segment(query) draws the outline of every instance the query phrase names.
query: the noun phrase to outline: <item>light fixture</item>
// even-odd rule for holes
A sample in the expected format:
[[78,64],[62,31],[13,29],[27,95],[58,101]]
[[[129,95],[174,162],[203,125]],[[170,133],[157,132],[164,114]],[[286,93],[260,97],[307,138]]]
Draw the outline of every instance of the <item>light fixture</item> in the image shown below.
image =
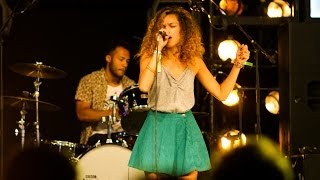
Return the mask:
[[273,114],[279,114],[280,105],[279,104],[279,92],[277,91],[272,91],[266,96],[265,101],[265,106],[268,111]]
[[241,133],[240,135],[240,131],[235,129],[233,129],[228,131],[224,134],[223,135],[220,140],[220,145],[222,149],[223,150],[227,151],[234,148],[241,146],[246,144],[246,138],[245,134]]
[[[240,85],[236,83],[234,89],[230,92],[228,96],[225,100],[221,101],[224,105],[229,106],[230,106],[230,107],[235,105],[238,104],[240,99],[238,93],[238,89],[242,87]],[[215,76],[214,76],[219,83],[221,83],[225,80],[228,75],[222,71],[217,71]]]
[[243,6],[244,6],[241,0],[221,0],[219,4],[220,8],[225,11],[226,14],[230,16],[235,15],[241,15],[243,11]]
[[232,39],[228,39],[221,42],[218,47],[218,54],[219,56],[222,61],[226,61],[230,59],[232,61],[236,59],[236,55],[238,50],[238,46],[241,44],[237,41]]
[[320,1],[318,0],[310,0],[310,17],[313,18],[320,18]]
[[283,0],[274,0],[268,4],[267,11],[267,15],[272,18],[281,17],[288,17],[293,16],[293,14],[289,3]]
[[238,90],[236,89],[232,90],[231,92],[226,99],[227,100],[221,101],[224,105],[229,106],[233,106],[237,104],[238,104],[239,100]]

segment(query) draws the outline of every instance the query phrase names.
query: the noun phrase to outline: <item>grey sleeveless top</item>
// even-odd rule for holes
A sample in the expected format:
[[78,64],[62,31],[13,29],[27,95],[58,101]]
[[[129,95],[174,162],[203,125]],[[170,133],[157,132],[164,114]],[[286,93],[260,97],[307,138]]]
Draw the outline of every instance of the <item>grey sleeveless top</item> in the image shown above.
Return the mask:
[[[191,69],[187,66],[183,73],[176,80],[168,70],[165,66],[161,65],[161,72],[157,72],[157,81],[155,79],[148,95],[148,106],[150,109],[157,110],[162,112],[166,112],[183,113],[189,110],[193,107],[195,103],[194,90],[194,82],[195,76]],[[156,99],[156,93],[159,94]],[[157,99],[157,104],[156,102]]]

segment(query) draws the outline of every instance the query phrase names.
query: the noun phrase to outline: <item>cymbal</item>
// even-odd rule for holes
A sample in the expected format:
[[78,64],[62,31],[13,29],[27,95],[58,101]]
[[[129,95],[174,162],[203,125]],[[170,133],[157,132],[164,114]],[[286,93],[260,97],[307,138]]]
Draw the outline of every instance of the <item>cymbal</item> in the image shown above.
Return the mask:
[[15,72],[26,76],[39,78],[50,79],[55,79],[64,78],[66,75],[67,74],[63,71],[53,67],[44,65],[43,66],[42,62],[36,62],[35,64],[29,63],[18,63],[14,64],[9,67],[11,70]]
[[[3,96],[3,101],[5,106],[8,106],[19,109],[22,109],[24,105],[25,110],[35,110],[36,108],[36,100],[22,97],[8,96]],[[41,101],[37,101],[39,102],[39,110],[46,111],[57,111],[61,109],[57,106],[50,103],[45,102]]]

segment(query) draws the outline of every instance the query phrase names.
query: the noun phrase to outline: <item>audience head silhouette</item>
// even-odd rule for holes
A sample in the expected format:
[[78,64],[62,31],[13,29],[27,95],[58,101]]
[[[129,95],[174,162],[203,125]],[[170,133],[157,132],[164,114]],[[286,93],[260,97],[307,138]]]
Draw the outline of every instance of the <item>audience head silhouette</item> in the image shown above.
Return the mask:
[[221,153],[216,155],[215,159],[213,159],[213,179],[216,180],[244,179],[249,180],[294,180],[293,170],[290,162],[285,156],[281,154],[277,145],[273,141],[269,139],[264,137],[257,140],[249,137],[246,145],[238,147],[226,153]]
[[19,153],[15,156],[13,158],[8,168],[7,175],[7,180],[15,180],[19,179],[30,180],[74,180],[76,175],[73,167],[68,159],[60,153],[52,151],[46,148],[27,148]]

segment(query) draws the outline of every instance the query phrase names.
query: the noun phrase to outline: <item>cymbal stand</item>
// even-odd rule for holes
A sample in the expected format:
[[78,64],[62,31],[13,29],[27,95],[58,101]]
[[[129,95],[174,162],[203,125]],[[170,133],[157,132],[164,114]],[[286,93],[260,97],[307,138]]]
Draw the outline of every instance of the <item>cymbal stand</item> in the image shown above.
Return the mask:
[[[38,76],[34,82],[35,91],[33,95],[35,99],[36,103],[36,122],[35,120],[34,124],[36,131],[36,146],[39,147],[40,143],[40,131],[39,114],[39,102],[40,90],[39,92],[40,86],[41,84],[40,79]],[[43,63],[39,62],[36,62],[37,65],[41,65]],[[39,71],[38,73],[40,73]]]
[[20,130],[15,129],[17,130],[15,132],[16,136],[20,133],[21,141],[21,147],[22,151],[24,149],[25,141],[25,116],[27,113],[27,111],[25,109],[25,102],[23,102],[23,105],[21,110],[20,111],[21,118],[20,119],[17,123],[18,123],[18,126]]

